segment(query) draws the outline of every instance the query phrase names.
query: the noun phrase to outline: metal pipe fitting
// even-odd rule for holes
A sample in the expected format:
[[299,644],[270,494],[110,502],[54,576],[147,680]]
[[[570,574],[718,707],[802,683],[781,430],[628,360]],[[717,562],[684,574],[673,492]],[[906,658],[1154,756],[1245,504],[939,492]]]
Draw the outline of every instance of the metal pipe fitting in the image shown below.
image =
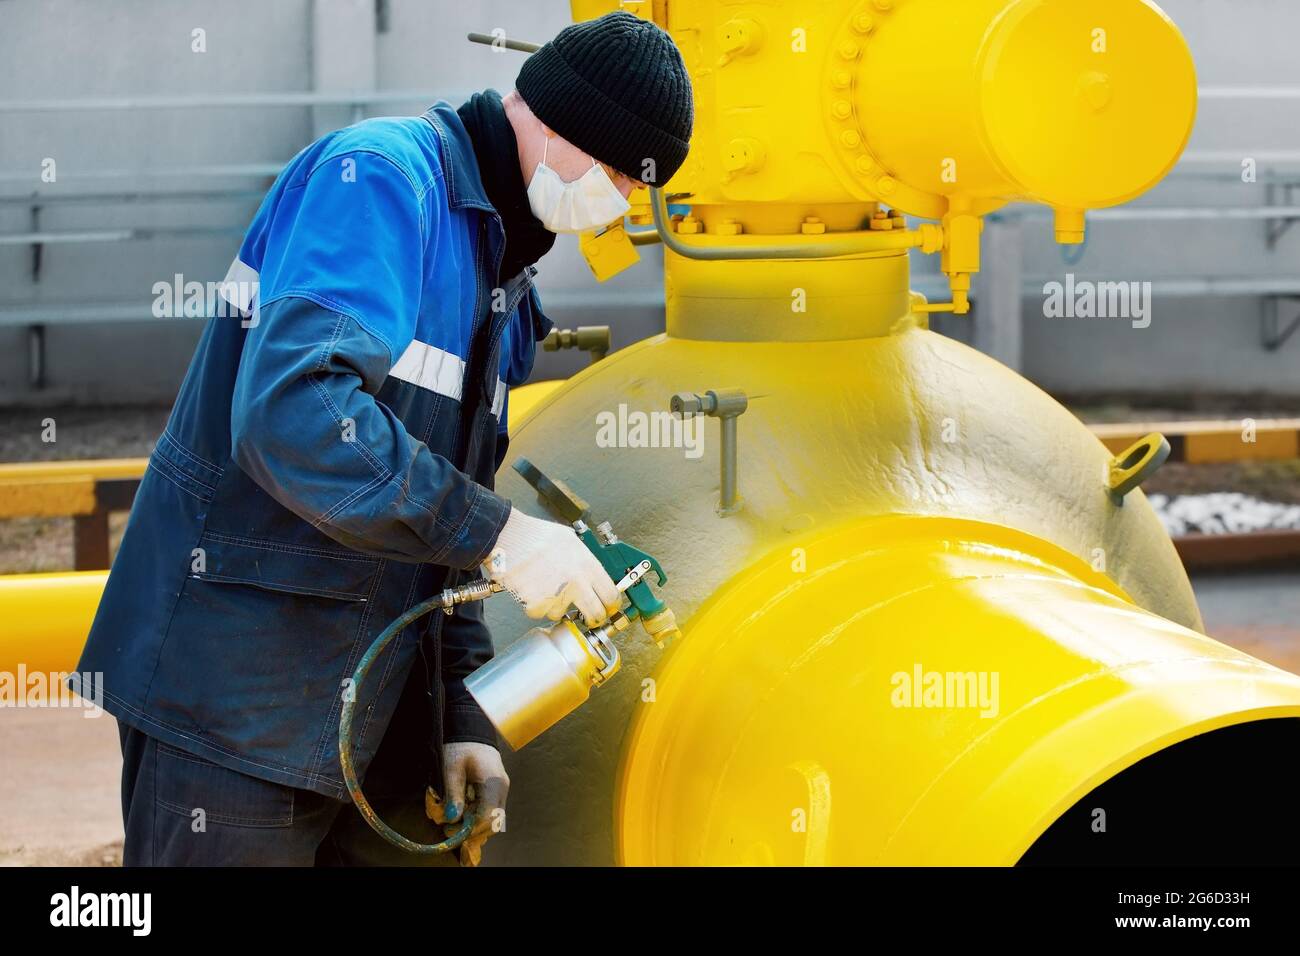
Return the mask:
[[544,351],[555,351],[574,348],[588,352],[593,364],[606,356],[612,345],[612,336],[609,326],[580,326],[576,330],[553,328],[542,341]]
[[703,394],[684,392],[675,394],[670,401],[670,411],[681,416],[700,414],[719,418],[722,440],[720,454],[720,497],[717,514],[725,517],[740,510],[741,504],[737,489],[737,419],[748,407],[748,397],[741,389],[709,390]]

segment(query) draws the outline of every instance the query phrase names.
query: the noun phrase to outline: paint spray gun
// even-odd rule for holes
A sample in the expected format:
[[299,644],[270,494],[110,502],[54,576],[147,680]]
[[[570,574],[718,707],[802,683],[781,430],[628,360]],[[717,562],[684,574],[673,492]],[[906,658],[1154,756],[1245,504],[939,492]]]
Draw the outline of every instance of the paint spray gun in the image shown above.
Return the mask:
[[608,522],[599,523],[594,530],[588,525],[589,511],[585,503],[560,482],[548,478],[526,459],[519,459],[514,467],[537,491],[540,500],[567,521],[628,599],[628,605],[598,627],[588,629],[575,609],[554,625],[532,629],[506,651],[465,678],[465,687],[508,744],[516,751],[585,702],[593,688],[600,686],[617,672],[622,661],[613,637],[639,619],[647,635],[660,644],[679,632],[672,611],[652,592],[648,578],[653,573],[661,587],[668,579],[656,559],[619,539]]
[[628,605],[600,626],[588,629],[575,609],[551,626],[532,629],[502,654],[466,677],[464,686],[512,749],[518,750],[586,701],[592,689],[604,683],[619,670],[621,658],[613,637],[639,619],[647,635],[660,644],[679,633],[673,612],[652,592],[648,578],[653,573],[661,587],[668,580],[657,559],[620,540],[607,521],[591,529],[588,505],[561,482],[548,478],[528,460],[520,458],[513,467],[537,491],[539,500],[558,516],[572,523],[574,530],[628,599]]
[[[473,672],[464,681],[467,690],[512,749],[518,750],[583,704],[593,690],[617,674],[622,660],[614,637],[639,620],[645,633],[661,646],[680,634],[673,611],[651,590],[649,578],[652,574],[662,588],[668,578],[655,558],[619,539],[607,521],[590,528],[590,507],[559,480],[550,479],[525,458],[515,461],[514,469],[537,491],[539,501],[557,516],[569,523],[629,602],[598,627],[588,628],[575,609],[551,626],[533,628],[501,654]],[[386,825],[371,808],[362,791],[350,756],[354,702],[371,666],[391,640],[412,622],[437,609],[451,615],[459,604],[487,599],[503,589],[498,583],[483,579],[452,587],[415,606],[388,625],[359,661],[342,708],[339,731],[339,756],[345,784],[362,817],[386,840],[411,852],[426,854],[445,852],[461,844],[475,825],[469,812],[454,835],[436,845],[414,842]]]

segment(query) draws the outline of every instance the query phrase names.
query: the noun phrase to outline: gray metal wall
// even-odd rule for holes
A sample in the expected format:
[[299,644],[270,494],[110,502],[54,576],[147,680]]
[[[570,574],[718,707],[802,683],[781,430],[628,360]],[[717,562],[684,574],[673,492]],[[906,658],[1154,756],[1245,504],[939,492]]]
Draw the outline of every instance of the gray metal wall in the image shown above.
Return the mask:
[[[272,169],[321,132],[363,116],[418,112],[422,98],[357,111],[349,107],[207,105],[161,109],[3,109],[3,103],[137,97],[298,92],[430,91],[453,100],[484,86],[509,89],[522,57],[468,44],[465,32],[503,27],[513,36],[544,39],[568,22],[564,0],[464,2],[428,0],[3,0],[0,11],[0,197],[55,196],[34,218],[31,202],[0,202],[0,235],[204,226],[212,233],[42,245],[37,273],[31,244],[0,244],[0,402],[169,400],[179,382],[199,330],[192,320],[148,318],[152,284],[178,273],[200,281],[221,279]],[[1045,220],[1031,217],[1018,225],[1021,237],[990,251],[975,319],[941,319],[942,330],[982,345],[1049,389],[1064,391],[1300,392],[1300,336],[1273,353],[1260,347],[1261,298],[1159,292],[1171,280],[1263,277],[1300,287],[1300,229],[1286,234],[1270,252],[1261,222],[1097,222],[1079,264],[1066,267]],[[1179,173],[1219,173],[1222,179],[1178,177],[1142,201],[1144,205],[1245,207],[1268,203],[1267,186],[1239,182],[1240,159],[1257,155],[1263,181],[1271,167],[1300,174],[1300,99],[1205,100],[1189,157]],[[1184,30],[1196,56],[1203,86],[1300,86],[1293,41],[1300,32],[1300,6],[1290,0],[1167,0],[1163,5]],[[603,285],[594,284],[570,237],[541,263],[543,300],[560,325],[609,323],[623,345],[662,325],[658,250],[641,251],[647,262]],[[1046,319],[1040,284],[1070,271],[1082,278],[1157,281],[1152,326],[1139,330],[1114,321]],[[246,195],[216,201],[62,203],[69,194],[241,189]],[[997,281],[1018,269],[1026,286],[1022,325],[993,318]],[[27,323],[46,323],[46,385],[38,392],[30,387]],[[567,374],[584,362],[573,354],[542,356],[539,374]],[[181,174],[185,169],[232,165],[260,167],[260,177]],[[39,181],[46,157],[56,160],[57,183]],[[191,51],[194,29],[206,30],[206,54]],[[100,320],[66,325],[59,320],[77,312]],[[1283,319],[1300,309],[1284,301]]]
[[[178,387],[201,327],[192,320],[151,318],[152,285],[181,272],[187,280],[220,281],[271,177],[179,175],[191,167],[279,165],[319,134],[365,116],[417,113],[429,104],[417,98],[356,111],[349,107],[207,105],[161,109],[54,109],[0,111],[0,197],[57,197],[41,206],[35,226],[31,202],[0,202],[0,235],[202,226],[216,233],[43,245],[37,274],[31,244],[0,244],[0,403],[44,404],[62,401],[168,401]],[[456,2],[445,0],[7,0],[0,5],[0,102],[294,92],[420,91],[457,102],[475,88],[510,89],[524,55],[467,43],[465,33],[506,27],[512,36],[546,39],[569,22],[567,2]],[[615,342],[625,344],[662,327],[661,260],[657,249],[642,253],[648,264],[597,287],[576,249],[576,240],[565,237],[540,265],[544,305],[560,325],[615,324]],[[62,203],[71,194],[210,190],[242,190],[249,195],[215,201],[151,202],[129,200]],[[38,392],[29,385],[28,323],[45,323],[46,385]],[[586,362],[575,352],[540,355],[538,375],[572,374]],[[207,53],[192,52],[192,30],[205,29]],[[55,159],[56,183],[40,181],[45,158]],[[98,321],[61,322],[90,313]]]
[[[1031,292],[1024,301],[1023,371],[1049,390],[1070,392],[1179,390],[1213,392],[1300,394],[1300,335],[1274,352],[1261,347],[1261,314],[1265,304],[1260,295],[1216,295],[1163,289],[1204,279],[1266,280],[1300,294],[1300,229],[1289,231],[1270,251],[1265,240],[1266,222],[1225,219],[1155,222],[1098,220],[1091,225],[1089,243],[1077,266],[1065,265],[1061,249],[1051,241],[1050,221],[1039,217],[1023,223],[1023,276]],[[1194,135],[1177,173],[1136,205],[1180,208],[1259,207],[1271,203],[1266,180],[1272,171],[1300,183],[1300,98],[1214,98],[1215,87],[1300,87],[1300,67],[1293,41],[1300,32],[1300,5],[1291,0],[1163,0],[1162,6],[1185,33],[1196,60],[1203,96]],[[1046,318],[1043,313],[1042,280],[1061,280],[1070,271],[1080,278],[1153,281],[1154,297],[1151,327],[1137,330],[1124,321]],[[1250,156],[1258,160],[1259,182],[1242,183],[1242,161]],[[1300,313],[1300,303],[1282,302],[1282,318]],[[1275,190],[1272,203],[1285,203],[1284,194]]]

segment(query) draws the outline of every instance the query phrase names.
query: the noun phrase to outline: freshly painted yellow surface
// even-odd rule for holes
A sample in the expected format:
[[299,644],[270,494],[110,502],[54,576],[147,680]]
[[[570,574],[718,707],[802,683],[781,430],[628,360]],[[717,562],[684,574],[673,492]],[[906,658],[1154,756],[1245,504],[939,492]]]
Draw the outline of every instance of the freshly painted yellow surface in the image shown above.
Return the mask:
[[1014,863],[1052,821],[1102,781],[1157,750],[1207,730],[1265,717],[1300,716],[1300,679],[1136,607],[1106,576],[1044,541],[1001,527],[951,519],[887,517],[850,523],[772,552],[722,588],[694,615],[687,634],[657,667],[655,702],[636,709],[615,801],[619,862],[635,865],[818,865],[879,864],[1002,865]]
[[547,380],[531,383],[511,389],[509,393],[508,410],[508,427],[512,433],[532,412],[538,405],[563,384],[563,380]]
[[[1081,241],[1087,210],[1127,201],[1154,185],[1180,157],[1196,115],[1196,73],[1182,36],[1155,4],[1138,0],[828,0],[758,4],[703,0],[625,4],[577,0],[576,19],[631,5],[671,32],[691,73],[697,110],[690,156],[663,192],[688,210],[664,256],[667,333],[619,351],[553,391],[512,432],[512,449],[579,493],[625,538],[659,557],[670,577],[663,593],[685,632],[666,655],[646,641],[624,641],[622,671],[583,706],[509,759],[512,835],[493,849],[498,861],[524,863],[1012,863],[1076,798],[1148,754],[1220,725],[1300,711],[1300,680],[1208,640],[1177,552],[1139,489],[1117,503],[1108,493],[1113,453],[1055,401],[999,364],[926,328],[927,303],[909,291],[907,247],[940,253],[958,311],[979,262],[981,215],[1021,200],[1052,208],[1059,242]],[[719,515],[719,422],[707,420],[697,442],[674,441],[671,423],[650,424],[675,392],[733,388],[750,397],[738,424],[738,513]],[[997,709],[895,706],[893,677],[916,673],[999,675]],[[528,628],[522,614],[505,601],[486,611],[500,647]],[[497,484],[516,506],[540,514],[534,494],[510,471]],[[908,231],[891,250],[844,244],[854,235]],[[858,251],[830,259],[773,258],[828,243]],[[942,242],[928,242],[899,213],[939,222]],[[766,259],[692,258],[757,248]],[[633,212],[644,223],[649,209],[638,194]]]

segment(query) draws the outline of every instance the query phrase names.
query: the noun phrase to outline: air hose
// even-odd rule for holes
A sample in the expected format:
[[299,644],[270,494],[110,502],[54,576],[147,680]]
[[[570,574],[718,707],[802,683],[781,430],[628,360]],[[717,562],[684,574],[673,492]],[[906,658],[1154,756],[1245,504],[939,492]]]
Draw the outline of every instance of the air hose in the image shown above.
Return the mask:
[[410,624],[432,611],[446,608],[445,595],[438,595],[414,606],[390,623],[378,636],[360,660],[353,674],[349,693],[345,694],[339,727],[339,758],[345,784],[352,801],[371,828],[388,842],[412,853],[427,855],[441,854],[457,847],[470,835],[476,821],[475,815],[466,808],[461,824],[456,832],[441,842],[430,844],[416,842],[402,835],[382,821],[366,799],[356,775],[351,753],[352,723],[355,705],[361,687],[371,667],[394,637]]

